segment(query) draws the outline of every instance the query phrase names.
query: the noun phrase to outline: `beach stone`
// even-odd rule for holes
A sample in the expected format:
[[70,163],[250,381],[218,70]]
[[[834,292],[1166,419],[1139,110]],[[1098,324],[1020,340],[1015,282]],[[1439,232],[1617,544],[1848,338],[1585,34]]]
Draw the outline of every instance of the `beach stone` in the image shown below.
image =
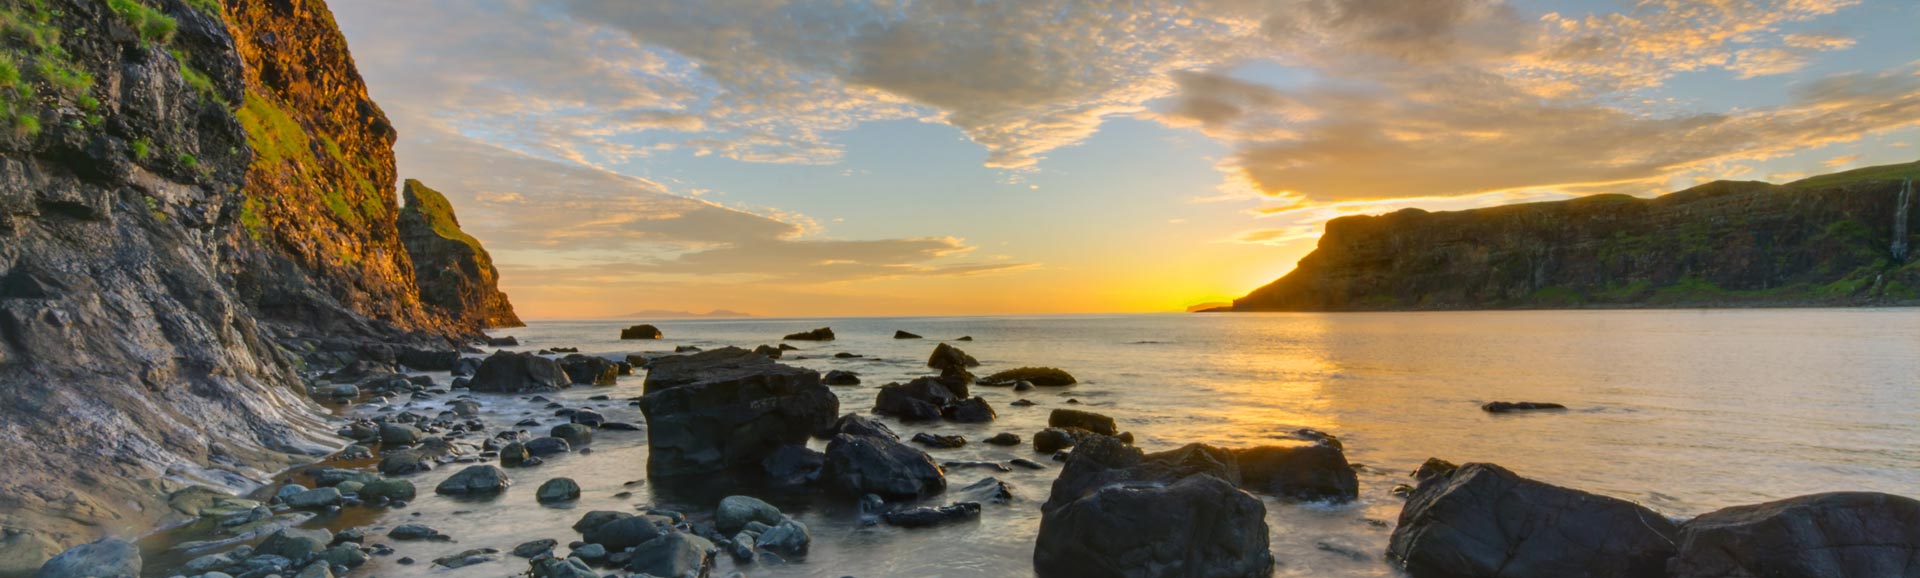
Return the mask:
[[988,376],[982,382],[993,383],[1012,383],[1024,381],[1031,385],[1045,387],[1056,387],[1073,385],[1078,382],[1072,375],[1062,369],[1043,367],[1024,367],[995,373]]
[[781,364],[734,347],[655,360],[644,386],[645,393],[640,402],[648,424],[648,473],[659,478],[711,474],[734,468],[756,468],[769,453],[782,446],[802,444],[813,434],[831,429],[839,409],[838,399],[820,380],[819,372]]
[[778,508],[759,499],[748,496],[731,496],[721,500],[715,511],[715,528],[725,535],[732,535],[744,529],[749,522],[758,522],[771,526],[778,524],[785,517]]
[[438,530],[423,524],[411,523],[397,526],[390,530],[386,536],[397,541],[411,541],[429,540],[442,541],[450,538]]
[[608,421],[603,414],[593,410],[584,408],[576,410],[568,416],[570,422],[574,424],[584,425],[590,428],[599,428]]
[[129,541],[112,538],[103,538],[64,551],[45,562],[35,574],[33,578],[140,578],[143,561],[138,546]]
[[1004,446],[1017,446],[1022,444],[1023,440],[1019,435],[1010,433],[1003,432],[987,438],[983,442],[991,445]]
[[1438,458],[1429,458],[1410,475],[1418,482],[1423,482],[1433,477],[1449,475],[1460,467],[1448,461]]
[[499,462],[504,467],[521,467],[532,457],[525,443],[516,441],[503,445],[499,451]]
[[323,509],[330,506],[338,506],[342,501],[342,494],[338,488],[328,487],[299,492],[283,498],[283,503],[289,507],[297,509]]
[[601,578],[599,574],[583,561],[574,559],[549,558],[534,559],[531,563],[530,573],[533,578]]
[[760,533],[755,542],[756,548],[787,556],[804,556],[810,548],[811,537],[807,527],[798,521],[784,517],[769,529]]
[[435,559],[434,564],[438,566],[450,569],[455,569],[482,564],[499,560],[499,550],[491,548],[477,548],[462,551],[454,554]]
[[896,339],[921,339],[922,336],[902,330],[897,330],[893,337]]
[[416,497],[417,491],[415,485],[411,481],[382,479],[363,486],[358,493],[359,497],[363,500],[372,501],[378,500],[401,501],[413,501]]
[[617,519],[601,524],[585,532],[583,536],[583,541],[604,546],[610,551],[619,551],[659,539],[672,530],[665,520],[647,516],[633,516]]
[[284,528],[273,533],[254,548],[252,556],[270,555],[283,558],[297,564],[308,561],[326,549],[332,542],[332,534],[324,529]]
[[1104,435],[1115,435],[1119,433],[1115,421],[1110,417],[1096,413],[1070,409],[1055,409],[1050,414],[1048,423],[1049,427],[1060,428],[1078,428]]
[[1077,442],[1076,437],[1069,431],[1059,428],[1048,428],[1034,434],[1033,439],[1035,451],[1050,454],[1066,448],[1072,448]]
[[488,393],[533,393],[558,391],[571,385],[571,379],[556,361],[534,354],[499,351],[487,357],[476,371],[468,385],[470,391]]
[[937,435],[923,432],[915,434],[911,441],[930,447],[944,449],[950,449],[962,447],[966,444],[965,438],[958,435]]
[[1300,446],[1264,446],[1234,450],[1233,454],[1241,471],[1244,488],[1294,500],[1345,502],[1357,499],[1358,493],[1357,473],[1347,460],[1342,449],[1337,444],[1314,443]]
[[1920,577],[1920,501],[1888,494],[1864,492],[1840,492],[1809,495],[1760,504],[1732,507],[1704,514],[1681,525],[1678,552],[1665,566],[1668,578],[1759,578]]
[[1009,484],[994,477],[987,477],[961,488],[958,492],[969,501],[983,503],[1005,504],[1011,502],[1013,498],[1012,488]]
[[823,477],[831,486],[854,495],[874,494],[893,499],[906,499],[924,497],[944,491],[946,484],[943,471],[926,453],[888,438],[841,434],[830,440],[826,453],[826,467]]
[[447,495],[473,495],[495,493],[505,490],[512,483],[505,471],[495,465],[473,465],[464,469],[445,480],[436,487],[436,493]]
[[558,546],[558,542],[553,539],[540,539],[522,543],[516,546],[511,552],[511,555],[522,558],[533,558],[550,552]]
[[639,545],[633,550],[626,566],[627,570],[653,576],[666,577],[706,576],[711,568],[715,549],[712,542],[703,538],[680,532],[670,532],[664,536]]
[[575,531],[584,534],[605,524],[617,520],[634,517],[633,515],[624,512],[596,510],[587,513],[571,527]]
[[912,380],[905,384],[890,384],[882,386],[875,399],[873,413],[891,416],[904,421],[932,420],[942,418],[941,408],[960,400],[956,393],[936,379],[923,377]]
[[577,448],[591,444],[593,439],[593,427],[578,423],[568,423],[553,427],[550,432],[550,437],[566,440],[570,447]]
[[573,479],[562,477],[550,479],[541,485],[536,491],[536,500],[540,503],[556,503],[577,500],[582,492],[580,487]]
[[962,423],[984,423],[993,421],[998,415],[983,397],[976,396],[952,404],[942,409],[942,416],[949,420]]
[[388,422],[379,424],[379,437],[383,445],[395,445],[399,446],[412,445],[417,443],[425,436],[420,430],[408,425]]
[[[1059,482],[1044,512],[1035,545],[1034,568],[1040,578],[1115,576],[1147,578],[1173,577],[1250,578],[1270,576],[1274,566],[1263,502],[1210,473],[1195,472],[1172,481],[1098,486],[1063,499]],[[1070,471],[1077,462],[1088,462],[1080,454],[1088,448],[1084,445],[1067,464]]]
[[483,358],[471,357],[461,357],[454,365],[450,373],[452,376],[461,377],[467,377],[475,374],[483,362]]
[[1460,576],[1634,578],[1663,576],[1666,560],[1674,555],[1678,529],[1663,516],[1633,503],[1529,480],[1494,464],[1470,463],[1447,475],[1433,477],[1421,483],[1404,506],[1390,540],[1387,558],[1415,578],[1450,578]]
[[542,437],[525,442],[524,448],[529,455],[535,458],[572,452],[572,445],[566,440],[555,437]]

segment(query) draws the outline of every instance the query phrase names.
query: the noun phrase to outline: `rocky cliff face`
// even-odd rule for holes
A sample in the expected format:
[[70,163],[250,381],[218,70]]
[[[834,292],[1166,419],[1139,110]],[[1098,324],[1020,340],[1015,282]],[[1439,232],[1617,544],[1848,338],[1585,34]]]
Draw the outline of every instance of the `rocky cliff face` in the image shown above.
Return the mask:
[[131,537],[176,517],[165,494],[188,483],[238,491],[338,445],[304,392],[299,371],[305,362],[393,355],[394,343],[443,349],[478,332],[478,325],[423,307],[397,227],[390,126],[370,100],[323,2],[309,0],[0,0],[0,445],[9,448],[0,471],[0,576],[30,571],[57,549],[107,534]]
[[452,207],[443,195],[416,180],[409,179],[404,183],[403,194],[405,205],[400,214],[398,225],[403,244],[411,258],[420,298],[428,308],[465,326],[496,327],[518,327],[524,325],[514,312],[508,298],[497,287],[498,274],[488,253],[476,239],[462,231]]
[[1615,195],[1440,213],[1409,209],[1385,215],[1340,218],[1329,222],[1316,250],[1286,276],[1234,302],[1234,311],[1304,311],[1655,306],[1659,307],[1894,304],[1920,301],[1920,266],[1909,261],[1911,180],[1920,177],[1920,163],[1861,169],[1782,185],[1721,181],[1651,199]]

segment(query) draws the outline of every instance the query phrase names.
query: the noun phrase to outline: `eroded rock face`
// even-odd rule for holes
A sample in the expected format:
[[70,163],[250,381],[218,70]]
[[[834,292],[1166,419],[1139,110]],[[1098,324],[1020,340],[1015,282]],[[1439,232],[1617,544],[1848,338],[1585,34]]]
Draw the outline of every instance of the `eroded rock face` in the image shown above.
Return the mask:
[[404,208],[398,213],[397,226],[401,240],[410,256],[420,300],[426,306],[464,325],[484,328],[519,327],[524,325],[514,312],[506,295],[498,289],[498,274],[490,255],[478,241],[462,230],[451,205],[441,193],[416,180],[407,179],[403,187]]
[[1044,578],[1140,577],[1217,577],[1250,578],[1270,576],[1274,565],[1262,501],[1236,487],[1240,475],[1229,451],[1196,444],[1148,456],[1110,436],[1093,435],[1082,441],[1054,484],[1052,494],[1044,505],[1034,556],[1035,572]]
[[765,357],[732,347],[683,356],[656,359],[646,381],[641,406],[649,425],[649,474],[669,477],[716,473],[731,468],[756,468],[771,453],[782,446],[801,445],[813,434],[831,429],[839,412],[838,398],[821,381],[817,371],[779,364]]
[[1402,566],[1414,578],[1492,577],[1541,578],[1573,576],[1595,578],[1659,578],[1665,575],[1666,560],[1674,555],[1678,529],[1662,515],[1632,503],[1526,479],[1496,465],[1470,462],[1449,473],[1435,475],[1420,483],[1402,512],[1390,541],[1388,559]]
[[1681,525],[1678,554],[1665,565],[1669,578],[1816,578],[1869,576],[1899,578],[1920,578],[1920,501],[1879,493],[1850,492],[1809,495],[1757,505],[1732,507],[1699,516]]

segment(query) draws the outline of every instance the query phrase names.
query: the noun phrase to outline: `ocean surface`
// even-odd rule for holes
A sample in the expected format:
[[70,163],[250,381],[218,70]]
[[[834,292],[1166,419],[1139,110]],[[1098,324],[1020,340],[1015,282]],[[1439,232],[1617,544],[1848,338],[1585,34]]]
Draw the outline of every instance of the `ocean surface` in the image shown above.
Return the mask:
[[[722,476],[689,489],[647,483],[645,432],[598,431],[591,453],[557,456],[538,468],[509,470],[517,485],[500,497],[467,501],[431,496],[431,487],[459,467],[447,467],[416,477],[423,497],[402,510],[351,509],[315,522],[337,528],[375,524],[369,544],[394,524],[421,521],[455,536],[454,543],[404,543],[354,576],[504,576],[527,570],[519,558],[456,570],[430,568],[433,558],[471,548],[507,549],[532,539],[577,540],[570,526],[589,510],[633,511],[638,506],[709,512],[722,495],[743,490],[773,502],[812,528],[810,555],[784,564],[736,566],[724,555],[714,576],[1030,577],[1033,536],[1058,464],[1026,447],[1002,448],[977,442],[997,432],[1013,432],[1030,441],[1052,408],[1071,406],[1111,415],[1150,452],[1196,442],[1242,447],[1273,442],[1303,426],[1336,434],[1361,470],[1359,502],[1343,505],[1289,503],[1265,497],[1278,576],[1353,577],[1394,576],[1381,556],[1403,501],[1389,492],[1427,457],[1498,463],[1532,478],[1634,501],[1679,519],[1723,507],[1838,489],[1920,495],[1920,309],[1713,310],[1249,314],[609,321],[545,322],[494,333],[519,337],[522,351],[562,345],[600,354],[773,344],[788,333],[830,325],[840,338],[828,343],[796,342],[784,362],[808,368],[855,370],[865,384],[834,388],[844,411],[868,412],[878,385],[926,374],[927,355],[941,340],[956,344],[983,362],[977,375],[1020,366],[1059,366],[1082,383],[1020,394],[1006,388],[975,387],[1000,413],[990,424],[903,424],[883,418],[903,438],[921,431],[967,436],[966,448],[928,452],[941,461],[1031,458],[1051,466],[1047,471],[950,470],[950,489],[992,476],[1011,483],[1018,498],[1008,506],[987,505],[979,523],[919,530],[858,526],[851,499],[829,494],[776,494]],[[639,396],[644,375],[635,374],[613,387],[578,387],[553,397],[573,407],[595,407],[616,421],[643,421],[624,399]],[[572,477],[585,488],[580,502],[557,508],[536,504],[533,489],[555,475]],[[513,396],[491,396],[496,430],[532,415],[558,424],[549,411]],[[1477,406],[1491,400],[1564,402],[1567,412],[1489,416]],[[654,322],[666,335],[660,341],[619,341],[619,329],[635,322]],[[895,329],[919,333],[925,340],[894,340]],[[373,416],[383,409],[361,405],[346,412]],[[419,403],[414,411],[437,411],[435,403]],[[1038,406],[1012,407],[1023,396]],[[835,360],[840,351],[866,357]]]

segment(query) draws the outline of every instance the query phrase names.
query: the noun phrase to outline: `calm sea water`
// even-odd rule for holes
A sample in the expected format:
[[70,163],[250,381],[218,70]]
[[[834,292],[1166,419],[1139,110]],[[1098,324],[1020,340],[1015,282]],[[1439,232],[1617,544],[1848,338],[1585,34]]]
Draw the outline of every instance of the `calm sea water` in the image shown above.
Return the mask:
[[[879,384],[925,374],[926,356],[940,340],[972,335],[976,341],[956,344],[984,362],[977,375],[1024,365],[1061,366],[1081,378],[1078,386],[1019,394],[1005,388],[974,388],[997,408],[1001,419],[989,424],[891,425],[905,437],[919,431],[962,434],[974,442],[958,450],[931,450],[939,461],[1033,458],[1054,467],[1040,472],[949,471],[953,489],[990,475],[1012,483],[1020,499],[1008,506],[988,506],[979,523],[923,530],[858,527],[846,498],[758,492],[810,526],[815,540],[809,556],[784,565],[722,566],[716,577],[738,570],[750,576],[1031,576],[1032,539],[1057,465],[1025,447],[1000,448],[976,442],[1001,431],[1029,438],[1068,397],[1115,418],[1150,452],[1197,441],[1233,447],[1264,444],[1302,426],[1337,434],[1362,470],[1360,501],[1340,506],[1266,501],[1279,575],[1329,577],[1392,576],[1380,557],[1402,502],[1388,492],[1425,458],[1496,462],[1530,477],[1635,501],[1677,518],[1718,508],[1831,490],[1871,490],[1920,496],[1920,310],[1829,310],[1634,311],[1167,315],[721,320],[652,320],[667,336],[658,342],[618,341],[618,330],[634,321],[548,322],[498,333],[519,336],[525,350],[566,345],[597,353],[776,343],[782,334],[830,325],[840,337],[832,343],[798,343],[787,364],[859,372],[865,385],[835,388],[844,411],[868,411]],[[644,432],[599,432],[591,454],[560,456],[543,467],[511,471],[518,485],[501,497],[476,502],[425,496],[406,511],[349,511],[323,523],[337,527],[424,521],[457,537],[458,543],[397,545],[421,563],[404,567],[385,557],[357,576],[503,576],[527,569],[519,558],[453,571],[429,568],[431,559],[467,548],[512,546],[536,538],[578,539],[568,527],[589,509],[630,510],[646,504],[689,511],[708,510],[740,480],[714,479],[698,488],[669,488],[643,482],[647,452]],[[639,412],[622,401],[589,402],[592,395],[639,396],[643,376],[636,374],[612,388],[580,387],[557,396],[570,405],[600,408],[615,420],[640,421]],[[582,501],[561,509],[535,504],[533,488],[553,475],[573,477],[585,488]],[[1554,401],[1574,408],[1564,413],[1494,416],[1477,409],[1491,400]],[[497,426],[550,412],[502,395]],[[416,479],[424,491],[458,468],[444,468]],[[893,340],[896,329],[925,335],[925,340]],[[1026,409],[1008,405],[1023,396],[1039,404]],[[837,351],[866,355],[859,359],[832,359]]]

